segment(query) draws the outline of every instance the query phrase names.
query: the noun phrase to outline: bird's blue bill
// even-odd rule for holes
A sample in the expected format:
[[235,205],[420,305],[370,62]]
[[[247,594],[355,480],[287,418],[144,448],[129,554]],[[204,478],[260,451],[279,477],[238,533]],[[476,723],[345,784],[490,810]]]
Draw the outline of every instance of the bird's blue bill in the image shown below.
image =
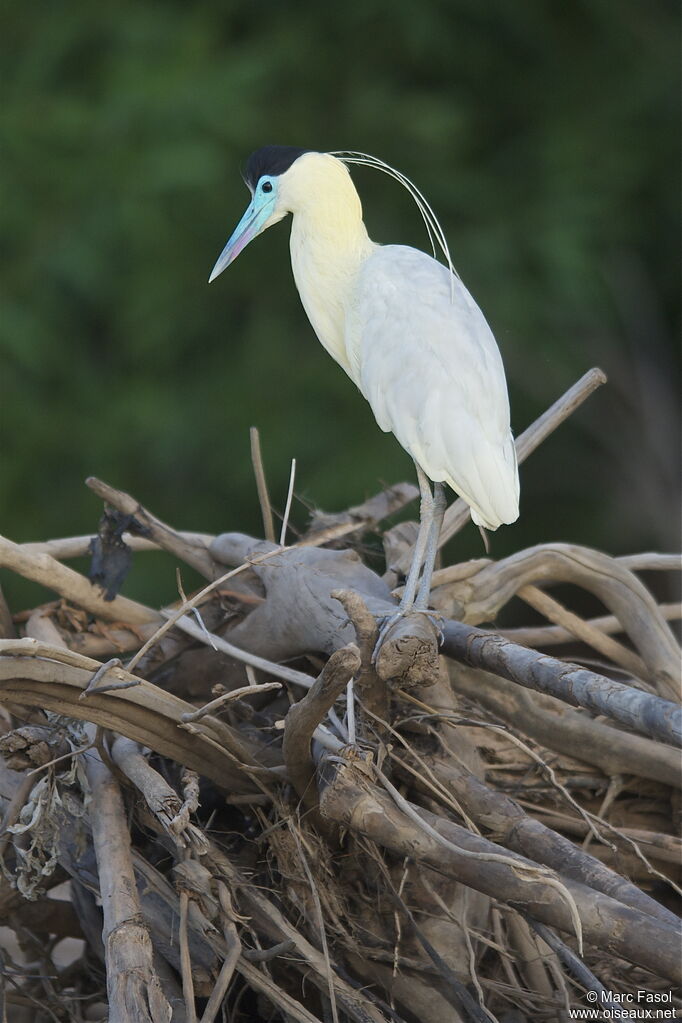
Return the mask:
[[209,277],[209,283],[219,276],[237,257],[240,253],[264,228],[271,213],[271,203],[260,205],[255,197],[254,198],[221,253]]

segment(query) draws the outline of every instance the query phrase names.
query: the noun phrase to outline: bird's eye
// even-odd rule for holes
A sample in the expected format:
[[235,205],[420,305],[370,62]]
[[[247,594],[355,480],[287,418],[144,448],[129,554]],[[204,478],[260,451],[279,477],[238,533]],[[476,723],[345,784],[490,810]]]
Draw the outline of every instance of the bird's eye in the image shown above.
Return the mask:
[[271,182],[267,181],[265,181],[261,186],[261,191],[264,192],[268,193],[272,191],[273,187]]

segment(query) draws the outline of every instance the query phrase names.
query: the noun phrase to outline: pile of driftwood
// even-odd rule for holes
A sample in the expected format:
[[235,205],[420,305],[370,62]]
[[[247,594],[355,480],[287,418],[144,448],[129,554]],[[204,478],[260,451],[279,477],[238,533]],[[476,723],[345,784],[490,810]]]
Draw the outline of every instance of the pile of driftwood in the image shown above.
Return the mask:
[[[608,1011],[679,1007],[680,767],[679,649],[668,620],[680,617],[680,605],[658,604],[636,573],[680,570],[676,556],[651,554],[620,558],[566,544],[540,545],[499,561],[483,558],[442,568],[433,575],[432,615],[414,614],[397,621],[374,659],[378,619],[393,611],[414,534],[408,522],[383,532],[387,571],[380,577],[358,555],[362,538],[417,495],[404,483],[341,515],[314,515],[308,532],[291,547],[277,545],[257,449],[253,444],[266,539],[179,533],[128,496],[96,480],[87,481],[107,506],[98,536],[19,545],[0,537],[0,566],[49,587],[59,598],[30,612],[12,611],[0,596],[0,704],[6,721],[0,741],[2,963],[1,1020],[214,1021],[482,1021],[566,1020],[581,1006]],[[207,586],[175,605],[157,611],[118,594],[132,552],[160,548],[205,576]],[[604,378],[595,370],[518,440],[522,458]],[[598,598],[607,615],[586,621],[548,590],[566,582]],[[500,631],[489,624],[516,597],[532,608],[536,625]],[[456,503],[448,512],[443,541],[464,524],[466,512]],[[94,582],[63,562],[91,553]],[[64,938],[80,939],[68,963],[60,955]]]

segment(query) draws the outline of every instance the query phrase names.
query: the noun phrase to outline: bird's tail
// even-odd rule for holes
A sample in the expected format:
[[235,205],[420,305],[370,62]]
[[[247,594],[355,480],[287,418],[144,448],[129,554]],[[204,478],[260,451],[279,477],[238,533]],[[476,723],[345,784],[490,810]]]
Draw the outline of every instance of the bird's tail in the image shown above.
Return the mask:
[[516,452],[511,433],[508,442],[502,447],[490,445],[485,453],[481,452],[476,464],[478,479],[475,485],[463,487],[453,481],[448,481],[470,506],[472,520],[476,524],[494,532],[500,525],[513,523],[519,517],[519,494],[520,490]]

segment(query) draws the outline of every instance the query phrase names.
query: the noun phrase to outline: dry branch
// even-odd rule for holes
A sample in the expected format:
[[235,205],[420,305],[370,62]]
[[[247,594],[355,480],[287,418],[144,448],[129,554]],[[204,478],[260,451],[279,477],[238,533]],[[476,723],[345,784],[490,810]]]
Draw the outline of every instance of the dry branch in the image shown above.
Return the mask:
[[[608,381],[606,376],[600,368],[592,368],[585,374],[560,398],[517,438],[515,444],[519,465],[599,387]],[[470,517],[469,506],[459,497],[447,510],[439,540],[440,548],[463,527]]]
[[528,692],[517,683],[486,672],[469,670],[453,665],[451,671],[454,690],[479,703],[495,715],[548,748],[597,766],[607,775],[630,774],[662,782],[676,789],[682,788],[679,754],[669,746],[616,728],[570,709],[565,703],[555,697],[533,693],[532,700]]
[[[401,856],[407,856],[454,877],[463,883],[509,904],[526,910],[533,918],[572,934],[573,924],[566,903],[546,881],[524,879],[522,868],[534,869],[532,862],[510,853],[519,865],[516,870],[497,862],[487,862],[485,856],[502,854],[505,850],[416,805],[415,812],[454,845],[462,847],[465,856],[444,848],[397,809],[389,796],[368,782],[365,775],[347,765],[326,769],[320,797],[320,807],[323,815],[360,833]],[[682,970],[677,954],[680,932],[611,898],[568,879],[561,878],[577,904],[586,941],[664,976],[678,983],[682,982]]]
[[[447,600],[457,617],[470,624],[493,620],[500,609],[526,585],[572,583],[592,592],[619,620],[641,655],[652,678],[660,684],[662,694],[671,699],[678,699],[680,690],[680,664],[679,647],[671,630],[649,592],[631,571],[618,562],[600,552],[568,544],[547,544],[527,549],[500,561],[485,565],[479,572],[463,581],[448,586]],[[436,606],[444,612],[443,602],[437,601]]]
[[[490,839],[538,863],[543,864],[587,886],[610,896],[620,902],[672,926],[678,922],[675,916],[636,886],[607,867],[594,857],[578,848],[568,839],[527,814],[521,806],[508,796],[487,785],[452,758],[424,758],[421,763],[431,768],[436,779],[453,795],[478,827],[485,829]],[[429,788],[417,777],[417,787],[425,794],[429,794]],[[416,776],[410,771],[410,779]]]
[[554,696],[574,706],[584,707],[661,741],[677,747],[682,747],[682,709],[679,705],[597,674],[578,665],[567,663],[516,645],[496,635],[460,622],[448,621],[443,624],[443,653],[473,667],[489,671],[529,689]]
[[26,578],[43,585],[90,612],[108,621],[126,622],[133,625],[157,622],[161,619],[158,613],[126,597],[118,596],[110,601],[104,598],[98,588],[83,576],[44,553],[32,553],[24,546],[16,544],[4,537],[0,537],[0,567],[9,569]]
[[[395,593],[351,551],[320,547],[363,532],[415,495],[403,484],[337,515],[317,514],[305,541],[286,549],[237,534],[180,534],[128,496],[96,482],[99,495],[139,521],[153,539],[129,538],[138,551],[160,545],[213,580],[183,605],[158,612],[122,598],[105,603],[94,586],[56,560],[85,553],[89,537],[20,546],[0,541],[0,559],[66,597],[16,617],[25,638],[0,640],[0,705],[32,723],[0,740],[0,802],[4,796],[0,919],[10,922],[41,966],[40,976],[17,979],[19,996],[61,1018],[104,996],[95,976],[78,961],[63,975],[52,968],[49,933],[83,933],[91,954],[103,962],[102,915],[92,892],[104,898],[110,1011],[127,986],[136,1016],[211,1023],[223,1014],[238,1023],[278,1014],[308,1023],[333,1017],[367,1023],[405,1019],[503,1018],[514,1007],[530,1018],[576,1009],[581,998],[572,976],[597,987],[667,991],[677,969],[678,922],[668,893],[680,891],[679,839],[671,832],[680,807],[680,761],[674,746],[679,710],[649,691],[673,693],[679,652],[665,615],[632,571],[678,569],[679,558],[652,554],[619,559],[567,545],[549,544],[496,562],[481,558],[439,570],[433,595],[440,609],[468,621],[442,621],[450,663],[440,657],[433,623],[423,614],[403,617],[372,664],[378,618],[395,610]],[[537,643],[558,636],[589,644],[602,660],[604,675],[539,654],[472,625],[490,618],[515,595],[529,601],[552,625],[536,630]],[[584,621],[544,589],[565,581],[595,594],[613,614],[605,621]],[[72,911],[65,916],[46,904],[36,885],[56,868],[53,878],[72,877]],[[529,434],[546,435],[567,408],[562,401]],[[38,895],[45,920],[30,914],[21,892]],[[104,658],[130,651],[128,667],[82,655],[88,649]],[[86,765],[98,797],[84,810]],[[612,681],[625,670],[641,680],[642,689]],[[581,961],[569,947],[583,933],[588,944]],[[96,753],[77,721],[96,731]],[[576,390],[578,397],[599,382],[599,372]],[[154,1009],[139,979],[152,980]],[[593,718],[603,714],[630,730]],[[538,923],[564,931],[564,941]],[[413,684],[432,686],[415,696]]]
[[305,697],[290,708],[285,721],[283,744],[283,753],[289,778],[306,809],[317,810],[317,793],[315,783],[315,769],[309,746],[314,732],[338,697],[345,689],[348,682],[361,668],[360,652],[356,646],[350,645],[332,654],[321,674]]
[[373,528],[382,520],[398,511],[406,505],[419,497],[419,489],[412,483],[399,483],[373,496],[360,505],[352,507],[341,513],[331,514],[314,510],[306,537],[312,539],[340,527],[349,527],[349,533],[362,531]]
[[159,546],[193,567],[202,575],[210,580],[216,576],[215,566],[204,544],[188,540],[185,536],[170,527],[157,518],[129,495],[112,487],[94,477],[89,477],[86,481],[87,486],[105,502],[124,514],[133,516],[139,524],[144,535]]
[[[560,625],[554,626],[526,626],[498,629],[499,634],[512,641],[524,646],[544,647],[565,644],[574,641],[575,633]],[[622,623],[612,615],[585,620],[584,624],[606,635],[619,633],[625,630]],[[659,613],[667,621],[673,621],[682,618],[682,602],[658,604]]]
[[87,774],[91,789],[92,805],[91,821],[104,920],[103,938],[106,957],[110,1023],[126,1023],[130,1020],[153,1023],[170,1023],[171,1011],[154,968],[151,936],[141,912],[130,851],[130,836],[127,825],[125,809],[117,783],[96,752],[92,751],[87,760]]
[[[251,560],[253,569],[265,588],[267,599],[228,633],[230,642],[247,650],[257,649],[271,660],[283,660],[314,651],[330,654],[351,642],[354,637],[354,626],[333,594],[339,590],[352,589],[357,592],[373,615],[378,617],[395,612],[395,603],[386,584],[363,564],[353,550],[338,551],[311,547],[297,547],[281,550],[242,534],[233,533],[220,535],[210,549],[216,559],[226,565],[236,565]],[[377,668],[380,677],[409,685],[428,685],[434,681],[438,670],[436,629],[425,615],[416,614],[398,622],[383,644]],[[257,565],[253,559],[264,554],[273,555]],[[291,594],[296,593],[297,600],[292,603]]]
[[[30,640],[0,641],[0,701],[9,707],[36,706],[80,720],[91,721],[153,749],[212,779],[218,785],[237,792],[253,791],[253,784],[238,766],[245,765],[253,774],[263,769],[256,757],[263,753],[263,763],[272,762],[272,756],[223,723],[218,733],[204,721],[190,735],[183,726],[182,715],[193,710],[191,705],[118,668],[112,669],[112,674],[120,681],[134,681],[134,687],[109,693],[92,693],[85,702],[78,699],[90,681],[98,662],[84,663],[90,659],[80,658],[80,665],[72,663],[79,655],[50,648],[44,649]],[[7,643],[12,644],[12,652],[8,653]]]
[[648,678],[647,667],[641,658],[626,647],[590,625],[578,616],[568,610],[558,601],[534,585],[525,585],[516,594],[529,605],[544,615],[548,620],[565,627],[566,631],[576,639],[581,640],[608,660],[622,667],[636,678],[644,679]]

